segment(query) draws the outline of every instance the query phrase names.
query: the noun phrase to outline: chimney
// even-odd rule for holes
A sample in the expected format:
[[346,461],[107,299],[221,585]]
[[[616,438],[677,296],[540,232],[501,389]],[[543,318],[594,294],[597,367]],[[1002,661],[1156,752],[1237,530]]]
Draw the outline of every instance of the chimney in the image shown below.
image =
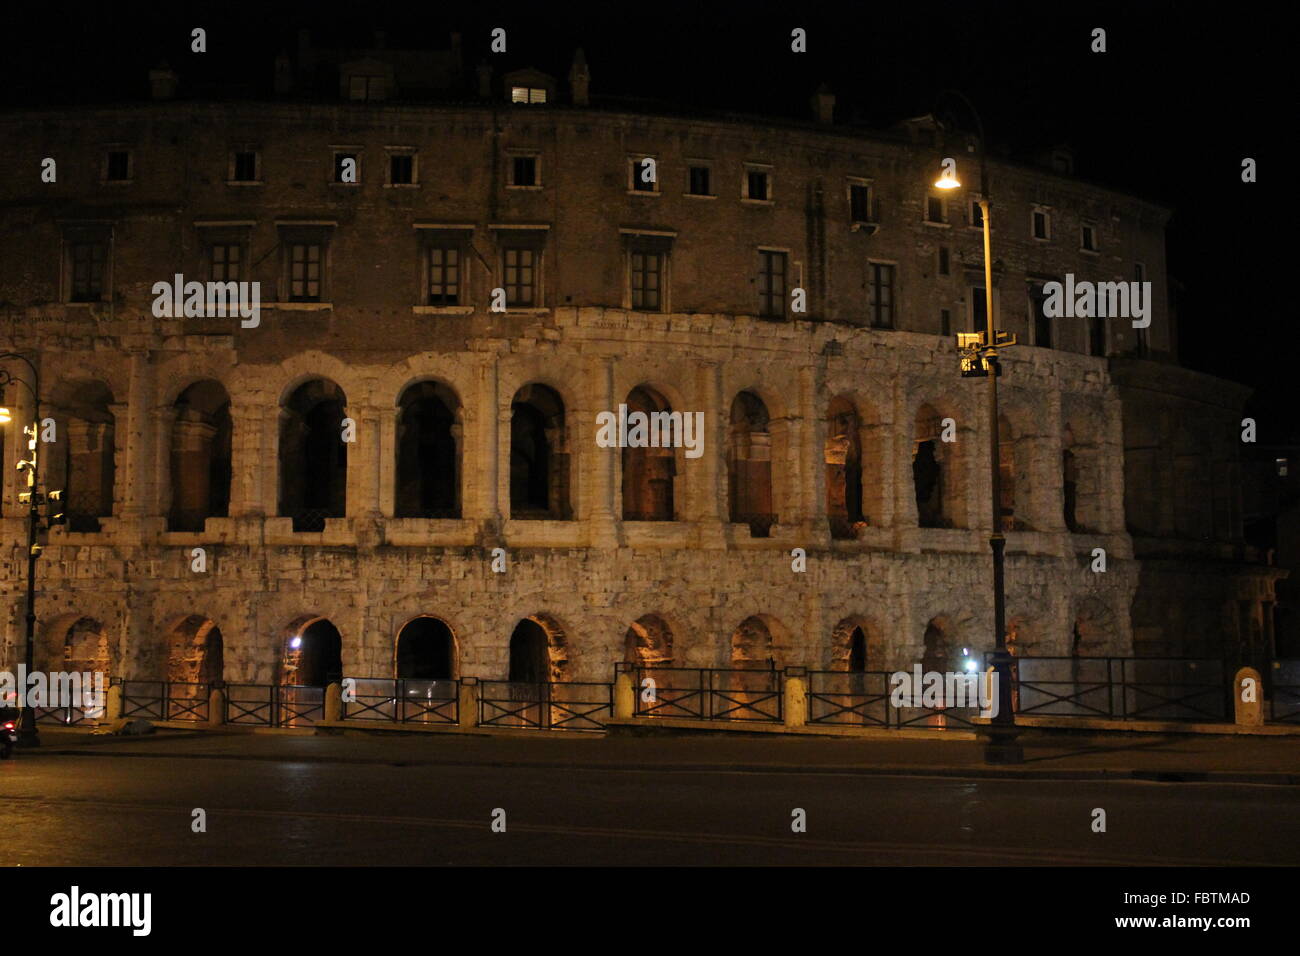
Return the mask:
[[582,48],[577,48],[569,74],[569,81],[573,106],[589,106],[590,72]]
[[293,84],[293,74],[292,65],[287,51],[281,51],[274,61],[274,92],[278,95],[284,95],[291,91]]
[[816,122],[826,124],[833,124],[833,116],[836,97],[827,84],[823,82],[812,95],[810,102]]
[[149,76],[152,99],[159,100],[172,99],[175,95],[178,83],[178,76],[164,60],[159,66],[149,72]]
[[481,99],[490,99],[492,95],[491,89],[493,76],[493,68],[488,62],[482,61],[477,68],[478,86],[478,94]]

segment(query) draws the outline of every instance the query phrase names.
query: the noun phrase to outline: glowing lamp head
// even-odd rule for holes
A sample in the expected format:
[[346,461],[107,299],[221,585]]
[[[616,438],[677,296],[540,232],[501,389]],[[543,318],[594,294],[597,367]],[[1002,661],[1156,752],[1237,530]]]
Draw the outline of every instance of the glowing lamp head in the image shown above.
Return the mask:
[[934,187],[938,189],[950,190],[960,188],[961,184],[954,174],[946,171],[934,184]]
[[9,408],[5,407],[0,407],[0,425],[9,424],[12,420],[12,416]]
[[296,636],[291,639],[290,644],[290,649],[296,650],[300,648],[302,644],[302,639],[300,636]]

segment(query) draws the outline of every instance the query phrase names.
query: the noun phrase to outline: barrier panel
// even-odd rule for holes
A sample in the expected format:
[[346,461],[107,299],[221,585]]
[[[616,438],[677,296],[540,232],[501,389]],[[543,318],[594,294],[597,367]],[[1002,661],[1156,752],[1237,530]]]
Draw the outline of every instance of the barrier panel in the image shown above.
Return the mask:
[[122,682],[122,717],[155,720],[208,722],[210,685],[197,683],[127,680]]
[[398,723],[435,723],[456,724],[459,720],[459,681],[450,679],[410,679],[351,678],[356,699],[342,701],[343,719],[393,722]]
[[242,725],[269,726],[276,726],[276,698],[274,685],[250,684],[230,684],[227,686],[225,723]]
[[783,721],[783,671],[771,669],[741,669],[650,667],[633,667],[635,706],[634,715],[638,717],[774,721]]
[[809,723],[854,725],[859,726],[888,726],[890,714],[889,672],[810,671],[808,675],[808,691]]
[[478,684],[479,690],[478,726],[535,729],[590,731],[603,730],[613,711],[613,685],[602,682],[558,682],[544,683],[481,680]]

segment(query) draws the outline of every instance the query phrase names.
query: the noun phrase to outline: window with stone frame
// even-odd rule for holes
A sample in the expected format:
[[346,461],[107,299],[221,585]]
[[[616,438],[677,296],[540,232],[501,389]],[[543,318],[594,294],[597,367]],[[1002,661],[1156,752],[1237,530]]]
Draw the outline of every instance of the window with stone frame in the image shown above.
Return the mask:
[[870,293],[869,306],[869,319],[871,327],[887,329],[893,328],[895,324],[896,278],[896,266],[889,264],[872,262],[868,264]]
[[111,228],[101,225],[70,226],[64,230],[64,301],[76,303],[100,302],[108,297],[111,269]]
[[329,298],[328,272],[330,231],[323,227],[299,227],[281,229],[281,244],[283,256],[283,288],[287,301],[298,303],[327,302]]
[[425,305],[447,307],[463,305],[466,301],[465,278],[466,259],[464,241],[452,238],[426,239],[423,249]]
[[669,259],[672,241],[670,237],[647,235],[629,235],[627,239],[627,253],[629,305],[632,309],[648,312],[662,312],[667,310],[668,304],[667,290]]
[[759,307],[759,315],[768,318],[784,318],[787,292],[788,254],[782,251],[768,250],[759,250],[759,273],[758,277]]

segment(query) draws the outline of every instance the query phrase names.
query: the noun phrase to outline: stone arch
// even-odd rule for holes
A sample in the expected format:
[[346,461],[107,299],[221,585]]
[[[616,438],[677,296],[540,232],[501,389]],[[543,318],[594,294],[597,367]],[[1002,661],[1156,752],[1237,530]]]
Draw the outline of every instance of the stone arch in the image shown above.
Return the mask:
[[1078,601],[1072,614],[1071,629],[1066,650],[1067,656],[1076,657],[1102,656],[1116,640],[1115,614],[1102,600],[1094,596],[1089,596]]
[[409,619],[399,630],[394,647],[394,674],[399,679],[436,680],[454,679],[459,676],[458,643],[450,625],[440,617],[428,614],[422,614]]
[[347,443],[342,440],[342,422],[346,415],[347,398],[341,388],[331,380],[316,377],[303,383],[290,393],[280,409],[279,482],[279,515],[292,518],[294,531],[323,531],[326,518],[340,518],[346,516]]
[[939,615],[932,618],[927,622],[922,638],[922,654],[921,658],[922,670],[926,672],[935,671],[945,672],[962,670],[960,665],[961,647],[955,624],[948,615]]
[[741,621],[732,633],[729,641],[727,666],[740,669],[762,669],[781,668],[788,643],[786,630],[775,617],[764,614],[753,614]]
[[512,398],[510,437],[510,513],[512,518],[566,520],[572,517],[570,489],[570,456],[564,402],[559,392],[547,385],[531,382],[521,387]]
[[213,620],[201,614],[191,614],[174,623],[167,631],[166,648],[165,679],[172,683],[203,684],[211,685],[223,680],[224,660],[224,648],[222,634]]
[[304,615],[292,622],[285,628],[277,678],[279,685],[323,686],[342,680],[342,635],[328,618],[318,615]]
[[101,530],[100,519],[113,515],[115,508],[116,480],[116,424],[113,393],[105,383],[96,379],[72,379],[58,384],[52,391],[45,413],[56,420],[56,443],[43,445],[49,458],[42,464],[47,487],[63,490],[64,511],[69,532],[95,533]]
[[873,620],[863,615],[850,615],[837,623],[832,629],[828,665],[831,671],[861,672],[886,669],[884,658],[883,636]]
[[106,684],[112,672],[112,652],[107,629],[101,621],[94,617],[71,614],[62,616],[54,621],[44,643],[44,662],[39,661],[34,662],[39,669],[51,671],[104,673]]
[[912,465],[912,475],[919,527],[958,528],[967,526],[965,450],[961,446],[961,429],[956,432],[957,441],[943,441],[946,430],[942,420],[954,417],[925,402],[918,408],[914,421]]
[[512,631],[509,647],[509,668],[507,680],[514,682],[559,682],[564,680],[568,667],[567,637],[564,629],[554,617],[544,613],[538,613],[522,618]]
[[862,419],[856,403],[848,396],[837,396],[830,401],[827,411],[827,429],[824,454],[826,473],[826,508],[832,539],[855,539],[858,530],[866,524],[863,508],[863,475],[861,437]]
[[461,481],[463,453],[462,407],[458,394],[446,383],[433,379],[423,379],[407,386],[397,398],[394,516],[399,517],[460,518],[462,505]]
[[631,623],[625,635],[624,644],[624,662],[645,667],[671,667],[674,661],[673,640],[673,632],[667,621],[659,615],[651,613],[642,616]]
[[168,528],[173,531],[202,531],[206,517],[226,517],[229,511],[232,470],[232,426],[230,397],[221,382],[205,379],[191,384],[180,393],[171,408],[173,414],[170,438],[170,504],[168,510]]
[[[622,475],[622,518],[629,521],[675,521],[679,504],[677,492],[677,449],[658,447],[631,447],[638,436],[632,417],[636,412],[648,416],[674,413],[667,396],[651,385],[639,385],[630,391],[624,403],[627,407],[629,442],[621,451]],[[653,427],[647,426],[643,433],[647,440],[657,436]]]
[[769,411],[762,399],[754,391],[746,390],[738,393],[732,403],[727,443],[728,496],[731,523],[748,524],[752,537],[768,537],[772,526],[777,522],[773,489],[773,453]]

